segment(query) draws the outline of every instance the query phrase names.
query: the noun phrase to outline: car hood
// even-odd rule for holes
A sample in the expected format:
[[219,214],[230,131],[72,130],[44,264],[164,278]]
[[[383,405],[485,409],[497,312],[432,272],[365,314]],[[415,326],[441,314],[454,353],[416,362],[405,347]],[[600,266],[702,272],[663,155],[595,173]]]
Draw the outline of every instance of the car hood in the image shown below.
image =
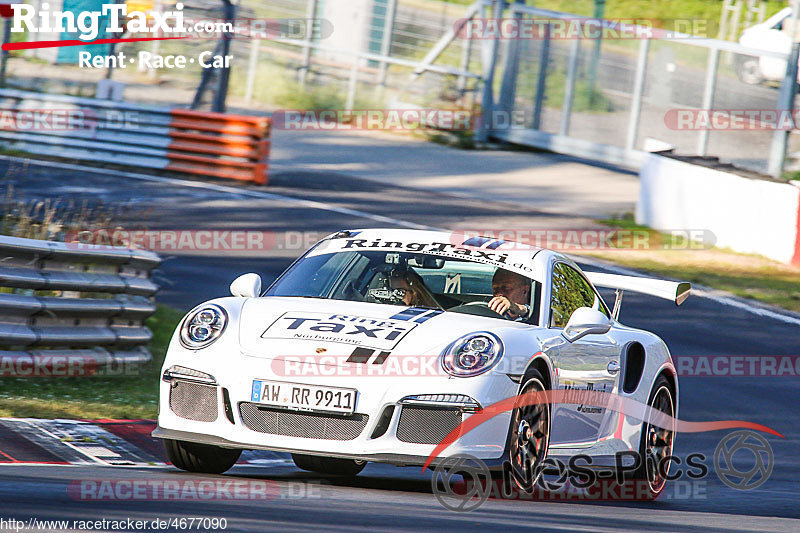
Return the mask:
[[328,364],[345,364],[355,353],[367,357],[371,355],[390,354],[437,357],[451,343],[460,336],[477,331],[491,331],[502,338],[505,330],[530,329],[528,325],[491,318],[425,309],[369,303],[294,297],[264,297],[247,300],[241,312],[239,335],[241,350],[245,355],[273,359],[301,356],[312,357],[311,361],[324,361]]

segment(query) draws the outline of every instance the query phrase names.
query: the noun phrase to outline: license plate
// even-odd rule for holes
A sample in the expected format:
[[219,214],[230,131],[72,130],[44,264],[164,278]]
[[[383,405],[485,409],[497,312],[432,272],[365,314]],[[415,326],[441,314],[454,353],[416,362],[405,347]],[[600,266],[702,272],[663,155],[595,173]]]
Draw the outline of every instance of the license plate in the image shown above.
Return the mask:
[[300,410],[324,412],[343,414],[353,414],[355,409],[355,402],[357,391],[354,389],[311,385],[263,380],[253,380],[251,401],[264,405],[287,408],[293,410]]

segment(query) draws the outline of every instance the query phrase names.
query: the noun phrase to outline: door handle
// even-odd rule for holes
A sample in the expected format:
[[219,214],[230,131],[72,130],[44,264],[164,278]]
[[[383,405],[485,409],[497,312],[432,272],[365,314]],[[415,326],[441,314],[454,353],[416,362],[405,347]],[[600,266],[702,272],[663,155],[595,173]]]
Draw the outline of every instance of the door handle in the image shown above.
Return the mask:
[[617,374],[620,370],[621,369],[620,364],[616,361],[612,361],[608,363],[607,368],[608,373],[613,375]]

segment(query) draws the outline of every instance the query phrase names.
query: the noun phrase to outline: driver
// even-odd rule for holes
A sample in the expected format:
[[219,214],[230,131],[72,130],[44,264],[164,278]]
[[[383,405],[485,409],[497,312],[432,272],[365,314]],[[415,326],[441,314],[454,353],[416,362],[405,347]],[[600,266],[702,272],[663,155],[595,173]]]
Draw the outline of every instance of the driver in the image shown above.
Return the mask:
[[495,272],[492,281],[493,298],[487,303],[488,307],[497,313],[513,320],[524,320],[530,313],[530,281],[524,276],[504,269],[498,268]]
[[390,273],[389,280],[390,290],[397,291],[398,296],[402,293],[401,299],[404,304],[410,306],[429,307],[436,308],[440,307],[427,290],[423,280],[419,275],[409,269],[395,269]]

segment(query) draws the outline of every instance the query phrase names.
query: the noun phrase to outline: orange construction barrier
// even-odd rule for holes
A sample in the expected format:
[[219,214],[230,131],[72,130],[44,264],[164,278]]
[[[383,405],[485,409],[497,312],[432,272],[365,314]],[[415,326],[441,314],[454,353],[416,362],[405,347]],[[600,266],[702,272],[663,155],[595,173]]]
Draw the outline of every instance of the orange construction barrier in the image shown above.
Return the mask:
[[270,146],[271,118],[197,111],[181,109],[173,109],[171,113],[170,129],[169,134],[171,141],[167,147],[167,170],[246,181],[251,181],[256,184],[265,185],[268,181],[268,161]]

